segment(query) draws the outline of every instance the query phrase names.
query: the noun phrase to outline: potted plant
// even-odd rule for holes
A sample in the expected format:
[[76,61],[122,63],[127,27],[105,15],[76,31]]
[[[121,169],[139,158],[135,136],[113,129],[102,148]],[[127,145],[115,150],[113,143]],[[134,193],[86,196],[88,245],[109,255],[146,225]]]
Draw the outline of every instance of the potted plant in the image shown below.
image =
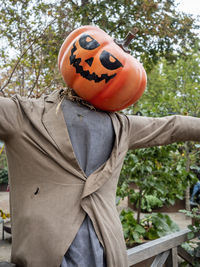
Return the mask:
[[128,249],[136,245],[165,236],[166,235],[180,230],[177,224],[171,220],[171,218],[166,214],[156,213],[152,213],[147,215],[138,222],[134,216],[134,212],[130,209],[126,209],[128,210],[122,210],[120,217],[123,229],[125,241]]

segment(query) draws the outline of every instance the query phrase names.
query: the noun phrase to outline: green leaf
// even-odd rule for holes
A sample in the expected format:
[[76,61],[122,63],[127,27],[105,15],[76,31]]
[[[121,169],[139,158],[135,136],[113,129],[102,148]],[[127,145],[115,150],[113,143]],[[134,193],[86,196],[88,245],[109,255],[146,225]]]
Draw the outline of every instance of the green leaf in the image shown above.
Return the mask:
[[147,233],[146,231],[145,237],[150,240],[153,240],[159,238],[159,236],[156,229],[152,228],[151,227],[148,231]]
[[193,232],[189,232],[188,235],[187,233],[188,239],[193,239],[195,236]]
[[133,232],[132,236],[135,241],[135,242],[140,243],[143,241],[140,239],[140,235],[136,232]]
[[144,234],[145,232],[145,230],[141,225],[137,224],[134,230],[136,232],[141,233],[139,234]]

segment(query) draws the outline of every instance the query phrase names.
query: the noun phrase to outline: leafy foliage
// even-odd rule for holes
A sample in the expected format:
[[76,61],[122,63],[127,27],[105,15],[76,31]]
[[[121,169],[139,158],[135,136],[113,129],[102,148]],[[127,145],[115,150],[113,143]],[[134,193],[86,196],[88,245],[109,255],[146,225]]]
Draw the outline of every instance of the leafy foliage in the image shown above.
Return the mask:
[[146,215],[144,219],[142,220],[141,221],[142,225],[147,226],[148,226],[147,231],[145,235],[145,237],[151,240],[154,239],[164,236],[173,232],[179,231],[179,228],[177,224],[171,220],[171,218],[166,214],[157,213],[153,213],[150,215]]
[[[192,239],[197,235],[195,234],[200,233],[200,210],[197,208],[193,208],[192,211],[182,210],[179,211],[183,213],[187,216],[193,219],[194,223],[195,224],[191,224],[187,227],[192,231],[188,234],[188,239]],[[200,266],[199,259],[200,261],[200,241],[197,241],[197,239],[193,241],[191,240],[189,241],[184,243],[182,246],[193,258],[194,259],[193,266],[198,267]],[[200,237],[197,238],[200,240]]]
[[200,79],[199,75],[200,71],[200,53],[194,50],[192,55],[186,59],[184,57],[179,59],[175,64],[170,64],[165,60],[161,60],[154,68],[148,76],[148,87],[143,96],[141,100],[134,108],[134,112],[140,111],[143,115],[152,116],[165,116],[177,114],[187,115],[199,117],[200,115],[200,103],[199,99],[200,83]]
[[124,236],[127,246],[130,247],[134,245],[132,244],[138,243],[142,243],[144,240],[145,228],[143,227],[138,223],[137,222],[132,211],[130,210],[127,211],[123,210],[122,211],[120,215],[120,219],[123,227]]
[[0,169],[0,184],[8,184],[8,171],[5,167],[4,169]]
[[143,242],[145,242],[145,240],[152,240],[166,235],[170,233],[175,232],[179,230],[179,228],[176,223],[173,222],[168,215],[166,215],[159,213],[153,213],[150,215],[145,216],[142,220],[138,223],[134,216],[133,212],[130,210],[126,210],[128,211],[123,210],[120,215],[121,222],[123,227],[124,235],[127,247],[131,247],[135,244],[139,244]]
[[[185,168],[185,159],[179,151],[179,145],[177,144],[160,147],[156,147],[131,151],[127,153],[120,177],[119,188],[117,192],[117,195],[122,197],[129,196],[129,200],[139,208],[139,206],[144,205],[146,197],[150,195],[160,200],[159,205],[164,204],[173,205],[176,199],[184,199],[184,192],[190,181],[194,180],[196,181],[195,175],[191,173],[188,174]],[[139,193],[129,186],[133,182],[139,189]],[[149,211],[152,207],[148,207]]]
[[0,142],[0,169],[8,168],[7,167],[7,163],[5,149],[4,145]]
[[[162,201],[157,197],[153,195],[145,195],[145,193],[141,201],[141,211],[146,212],[152,212],[152,209],[158,208],[163,206],[163,201]],[[129,200],[130,198],[131,203],[137,203],[139,202],[139,198],[140,196],[139,192],[133,192],[130,196]],[[138,205],[136,205],[136,208],[138,208]]]

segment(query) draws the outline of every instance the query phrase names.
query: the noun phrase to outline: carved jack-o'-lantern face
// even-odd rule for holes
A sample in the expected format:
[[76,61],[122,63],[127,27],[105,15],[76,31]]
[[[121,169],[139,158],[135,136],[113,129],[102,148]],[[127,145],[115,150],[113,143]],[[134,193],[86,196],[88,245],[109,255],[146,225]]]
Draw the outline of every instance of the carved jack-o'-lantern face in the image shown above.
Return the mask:
[[[94,55],[93,54],[93,50],[94,50],[100,46],[100,44],[91,36],[87,34],[83,34],[78,41],[73,43],[73,46],[71,50],[70,60],[70,64],[76,69],[76,73],[78,73],[84,78],[90,81],[94,81],[96,83],[103,81],[106,83],[111,79],[115,77],[116,73],[108,75],[109,71],[110,70],[115,70],[121,67],[123,67],[122,63],[109,52],[105,50],[102,51],[99,57]],[[97,64],[102,64],[102,69],[105,68],[105,73],[103,73],[99,75],[94,72],[96,71],[91,72],[92,68],[87,69],[89,70],[84,70],[83,65],[85,61],[91,68],[94,62],[94,69]],[[79,52],[76,56],[76,50],[77,52],[81,50],[82,47],[83,51],[81,54],[81,57],[79,57]]]
[[134,102],[140,97],[144,90],[146,85],[146,74],[141,64],[131,56],[123,51],[118,45],[114,43],[110,36],[100,29],[93,26],[84,26],[74,31],[67,37],[60,50],[58,61],[60,70],[67,85],[75,90],[78,95],[100,109],[104,110],[113,111],[120,110],[128,106]]

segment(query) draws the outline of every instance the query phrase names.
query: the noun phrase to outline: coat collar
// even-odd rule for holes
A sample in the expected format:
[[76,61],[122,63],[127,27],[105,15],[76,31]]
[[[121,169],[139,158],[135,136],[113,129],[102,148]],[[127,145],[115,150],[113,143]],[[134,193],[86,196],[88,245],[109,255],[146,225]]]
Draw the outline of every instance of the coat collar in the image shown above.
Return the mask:
[[84,198],[96,191],[112,176],[112,171],[114,167],[117,154],[118,146],[118,133],[117,129],[119,128],[118,122],[114,113],[109,113],[112,121],[115,133],[115,143],[111,154],[108,160],[88,177],[84,173],[79,165],[74,152],[72,146],[67,128],[64,117],[61,107],[57,108],[61,100],[60,96],[63,90],[57,90],[52,93],[44,98],[44,112],[42,120],[43,124],[55,144],[60,151],[73,168],[73,173],[80,178],[86,182],[83,191],[82,198]]
[[45,97],[44,100],[44,111],[42,119],[42,122],[48,133],[51,137],[54,143],[57,148],[61,152],[63,156],[70,164],[73,170],[73,173],[80,178],[85,181],[86,177],[84,173],[78,164],[78,163],[75,156],[70,139],[67,128],[64,118],[62,110],[59,106],[61,100],[60,95],[62,91],[63,90],[56,90],[51,94]]

